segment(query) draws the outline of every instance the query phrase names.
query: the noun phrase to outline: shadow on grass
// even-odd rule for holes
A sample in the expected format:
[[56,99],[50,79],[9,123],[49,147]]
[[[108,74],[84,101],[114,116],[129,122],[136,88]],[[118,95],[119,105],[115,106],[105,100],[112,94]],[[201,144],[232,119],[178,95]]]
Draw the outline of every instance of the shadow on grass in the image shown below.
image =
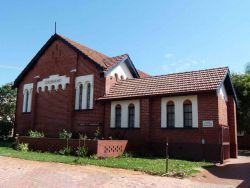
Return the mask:
[[0,143],[0,147],[12,147],[14,143],[15,142],[10,140],[6,141],[2,141],[1,139]]

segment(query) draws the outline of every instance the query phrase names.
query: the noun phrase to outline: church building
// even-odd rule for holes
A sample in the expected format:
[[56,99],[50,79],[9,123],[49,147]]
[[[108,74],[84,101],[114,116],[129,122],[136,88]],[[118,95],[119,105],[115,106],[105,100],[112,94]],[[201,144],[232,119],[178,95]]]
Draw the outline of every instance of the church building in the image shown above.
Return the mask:
[[105,139],[128,139],[127,151],[160,155],[165,154],[166,143],[168,139],[170,157],[182,158],[198,160],[204,159],[213,160],[225,159],[231,157],[237,157],[236,112],[237,98],[231,81],[229,69],[225,67],[156,76],[152,76],[137,69],[130,58],[128,54],[110,57],[78,43],[58,34],[54,34],[39,51],[17,78],[14,83],[14,87],[18,88],[15,131],[20,135],[27,135],[29,130],[36,130],[44,132],[46,137],[58,137],[59,133],[64,129],[72,132],[76,139],[79,133],[84,134],[91,138],[98,128],[101,133],[101,137]]

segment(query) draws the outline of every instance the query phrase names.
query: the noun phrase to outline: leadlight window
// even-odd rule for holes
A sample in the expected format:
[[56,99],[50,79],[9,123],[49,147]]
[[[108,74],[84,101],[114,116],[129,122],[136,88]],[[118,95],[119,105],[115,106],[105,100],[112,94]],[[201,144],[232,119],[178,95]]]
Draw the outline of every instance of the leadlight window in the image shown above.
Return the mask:
[[115,108],[115,126],[116,128],[120,128],[121,126],[121,105],[117,104]]
[[29,91],[27,90],[25,94],[25,111],[23,112],[28,112],[29,102]]
[[128,127],[130,128],[134,128],[135,122],[135,108],[134,104],[130,104],[128,107]]
[[78,102],[79,106],[79,109],[82,109],[82,105],[83,93],[83,84],[80,84],[79,89],[79,104]]
[[186,100],[185,102],[184,100],[183,106],[184,122],[184,127],[189,128],[193,127],[192,126],[192,104],[190,100]]
[[89,82],[87,85],[87,104],[86,108],[89,109],[90,109],[90,101],[91,89],[91,85]]
[[175,106],[173,101],[169,101],[167,104],[167,126],[168,128],[172,128],[175,127]]

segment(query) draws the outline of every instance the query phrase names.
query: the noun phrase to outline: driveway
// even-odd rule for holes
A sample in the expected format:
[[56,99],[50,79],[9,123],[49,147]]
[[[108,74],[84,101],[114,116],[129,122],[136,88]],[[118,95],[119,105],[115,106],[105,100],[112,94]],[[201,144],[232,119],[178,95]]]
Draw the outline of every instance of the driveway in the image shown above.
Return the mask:
[[[195,177],[187,179],[180,179],[147,175],[143,173],[127,170],[107,168],[103,167],[71,165],[59,163],[54,163],[31,161],[24,160],[6,157],[0,157],[0,187],[16,187],[21,188],[32,187],[48,187],[52,188],[75,187],[107,187],[111,188],[128,187],[159,187],[163,188],[173,187],[178,188],[182,187],[189,188],[205,188],[230,187],[241,184],[243,187],[247,181],[241,180],[247,176],[240,176],[241,170],[245,169],[245,163],[246,161],[248,170],[243,172],[249,173],[249,164],[250,160],[247,158],[244,163],[235,163],[240,166],[240,167],[233,165],[228,169],[233,171],[225,176],[217,177],[221,174],[214,170],[210,169],[209,171],[204,170],[204,171]],[[235,172],[235,166],[239,170]],[[213,174],[216,178],[210,178]],[[226,166],[221,168],[218,169],[226,169]],[[231,163],[227,164],[231,166]],[[218,178],[218,183],[216,177]]]
[[219,185],[217,186],[224,185],[230,185],[233,187],[246,188],[250,188],[250,151],[241,151],[240,154],[242,155],[237,158],[239,159],[230,159],[226,161],[225,162],[225,163],[214,168],[212,168],[205,170],[193,177],[189,179],[196,182],[212,183],[215,183]]

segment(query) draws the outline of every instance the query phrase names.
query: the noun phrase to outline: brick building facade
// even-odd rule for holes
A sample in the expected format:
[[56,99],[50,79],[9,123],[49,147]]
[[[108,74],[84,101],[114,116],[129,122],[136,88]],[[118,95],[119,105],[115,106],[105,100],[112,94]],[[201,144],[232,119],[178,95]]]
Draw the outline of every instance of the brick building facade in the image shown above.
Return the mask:
[[114,57],[109,57],[60,35],[55,34],[47,42],[22,72],[15,81],[14,85],[18,88],[15,132],[21,135],[26,135],[29,130],[43,131],[47,137],[58,137],[59,132],[65,129],[72,131],[76,137],[80,133],[86,133],[90,138],[98,127],[103,138],[128,139],[128,150],[145,153],[158,154],[164,154],[166,138],[168,139],[170,156],[179,158],[220,160],[230,157],[237,157],[236,116],[236,96],[231,82],[228,68],[219,68],[158,76],[151,76],[141,71],[137,70],[127,54]]

